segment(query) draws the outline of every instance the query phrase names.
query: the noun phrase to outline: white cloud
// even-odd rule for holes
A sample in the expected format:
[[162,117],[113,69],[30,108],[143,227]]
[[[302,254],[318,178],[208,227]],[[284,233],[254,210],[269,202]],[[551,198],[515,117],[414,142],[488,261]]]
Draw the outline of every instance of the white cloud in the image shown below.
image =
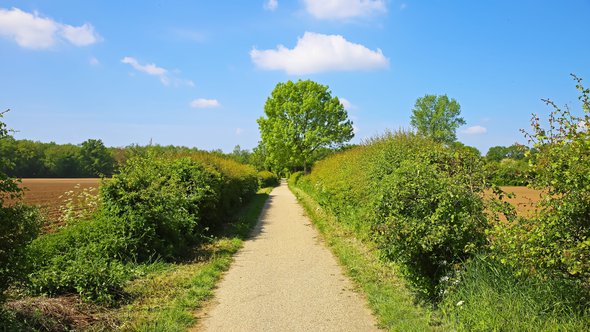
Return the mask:
[[245,131],[241,128],[236,128],[235,134],[238,136],[239,136]]
[[89,64],[93,66],[97,66],[101,63],[100,62],[96,57],[91,57],[89,60]]
[[344,98],[339,98],[340,103],[343,105],[345,110],[349,110],[353,108],[353,106],[351,102]]
[[293,49],[289,49],[282,45],[278,45],[277,49],[263,50],[252,49],[250,53],[251,59],[259,68],[267,70],[283,70],[289,74],[297,75],[333,71],[373,70],[387,68],[390,61],[385,57],[380,49],[373,51],[362,45],[350,42],[340,35],[327,35],[316,33],[306,32],[303,37],[299,38],[297,44]]
[[17,8],[13,8],[9,10],[0,8],[0,36],[14,40],[20,46],[24,48],[35,49],[46,49],[55,45],[60,39],[68,42],[76,46],[87,46],[99,42],[102,38],[94,31],[94,27],[90,24],[86,23],[78,27],[57,22],[50,18],[40,16],[37,12],[31,13],[25,12]]
[[99,39],[98,35],[94,31],[94,27],[86,22],[83,26],[77,27],[67,25],[63,26],[63,30],[62,33],[65,39],[66,39],[71,43],[77,46],[85,46],[90,45],[96,43]]
[[476,135],[483,134],[487,133],[487,128],[484,127],[479,125],[474,126],[470,127],[469,127],[463,130],[462,129],[462,133],[472,135]]
[[268,0],[264,2],[263,8],[266,10],[273,11],[277,9],[278,7],[278,0]]
[[308,13],[319,19],[345,19],[370,16],[376,13],[385,13],[387,10],[385,0],[304,0],[305,8]]
[[214,99],[210,99],[201,98],[193,100],[190,104],[190,106],[194,108],[217,108],[221,106],[221,105],[218,100]]
[[172,85],[176,86],[185,85],[192,87],[194,87],[194,82],[190,80],[186,80],[174,77],[171,76],[170,72],[166,69],[158,66],[153,63],[149,64],[142,64],[136,59],[132,57],[124,57],[120,62],[131,65],[135,70],[151,75],[159,77],[161,83],[167,86]]

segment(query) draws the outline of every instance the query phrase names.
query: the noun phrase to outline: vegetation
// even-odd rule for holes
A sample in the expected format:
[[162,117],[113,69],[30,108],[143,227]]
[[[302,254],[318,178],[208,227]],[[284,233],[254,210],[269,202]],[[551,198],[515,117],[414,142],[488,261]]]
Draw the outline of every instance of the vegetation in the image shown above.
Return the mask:
[[354,135],[351,121],[347,117],[347,113],[342,104],[337,97],[333,97],[327,87],[309,80],[304,81],[300,80],[295,82],[278,83],[265,105],[264,110],[266,116],[258,119],[262,142],[266,152],[267,163],[276,171],[281,171],[285,168],[295,169],[300,168],[307,172],[308,168],[317,158],[319,153],[322,148],[338,146],[350,140]]
[[481,197],[486,185],[480,158],[472,153],[463,153],[422,136],[398,131],[373,140],[367,145],[352,149],[318,162],[310,175],[299,180],[300,186],[313,196],[323,206],[353,225],[361,238],[371,238],[377,243],[384,258],[400,263],[406,275],[418,290],[428,298],[434,299],[439,297],[445,280],[451,279],[462,263],[487,244],[485,233],[488,226],[484,213],[484,205]]
[[461,112],[459,103],[454,99],[450,99],[445,95],[435,96],[437,95],[427,95],[417,99],[411,117],[411,124],[417,131],[420,134],[430,138],[437,142],[450,143],[456,141],[456,129],[461,125],[465,125],[465,120],[459,116]]
[[374,244],[370,241],[355,239],[355,233],[350,224],[340,223],[334,215],[324,209],[312,198],[294,185],[296,177],[292,177],[289,181],[290,187],[340,262],[344,267],[348,275],[367,295],[367,299],[372,310],[376,314],[380,327],[390,331],[416,331],[443,330],[437,327],[440,323],[430,310],[422,306],[416,306],[411,292],[406,282],[399,275],[399,268],[394,264],[380,260],[374,249]]
[[537,151],[526,146],[518,144],[514,144],[508,147],[502,146],[495,146],[490,148],[486,155],[486,167],[490,181],[495,185],[504,186],[521,186],[528,185],[534,176],[534,172],[530,165],[532,163]]
[[[335,215],[336,221],[351,231],[350,236],[375,245],[384,262],[399,264],[401,271],[411,283],[415,292],[430,299],[450,329],[464,331],[513,330],[553,330],[576,331],[590,329],[590,286],[588,217],[590,213],[589,182],[590,131],[587,126],[590,121],[589,90],[583,87],[579,78],[573,76],[581,93],[582,117],[568,109],[562,110],[550,101],[545,101],[554,108],[549,117],[549,129],[544,129],[536,115],[532,122],[533,132],[527,135],[535,145],[533,149],[514,147],[492,149],[485,161],[475,151],[459,144],[444,144],[418,134],[398,132],[368,141],[363,145],[329,157],[317,163],[310,175],[295,174],[290,178],[293,184]],[[489,199],[489,164],[507,160],[526,161],[532,175],[528,179],[534,188],[548,193],[530,216],[517,216],[512,206],[495,198]]]
[[[4,299],[4,292],[10,285],[20,282],[29,269],[28,258],[26,252],[26,247],[38,234],[41,223],[41,217],[36,209],[18,203],[7,206],[5,201],[7,198],[12,200],[20,198],[22,191],[18,186],[17,181],[9,177],[0,170],[0,305]],[[1,120],[5,112],[0,112],[0,142],[7,138],[9,131],[6,126]],[[8,161],[0,157],[0,164],[4,164]]]
[[116,163],[111,151],[106,148],[101,140],[90,139],[79,145],[34,142],[29,140],[15,140],[12,136],[7,136],[0,141],[0,154],[5,162],[0,167],[0,171],[13,177],[23,178],[40,177],[58,177],[63,178],[112,176]]

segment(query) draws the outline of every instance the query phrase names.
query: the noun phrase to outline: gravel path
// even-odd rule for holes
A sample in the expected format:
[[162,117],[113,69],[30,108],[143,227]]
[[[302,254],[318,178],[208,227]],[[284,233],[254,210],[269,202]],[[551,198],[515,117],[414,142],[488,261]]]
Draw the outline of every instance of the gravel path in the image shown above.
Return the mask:
[[375,318],[371,314],[363,297],[353,291],[353,285],[343,274],[335,258],[322,242],[319,235],[284,182],[280,187],[274,189],[256,227],[253,232],[252,238],[246,241],[243,248],[236,256],[233,264],[220,283],[211,304],[199,314],[200,322],[195,328],[196,331],[378,331]]

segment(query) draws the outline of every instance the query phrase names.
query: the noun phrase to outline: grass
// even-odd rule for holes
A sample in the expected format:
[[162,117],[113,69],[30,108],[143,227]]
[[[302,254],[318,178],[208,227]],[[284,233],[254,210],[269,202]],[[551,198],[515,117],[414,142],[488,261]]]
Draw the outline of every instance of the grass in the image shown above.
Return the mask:
[[589,299],[581,292],[576,292],[577,287],[570,282],[549,279],[545,280],[533,277],[516,277],[512,271],[506,267],[480,256],[468,263],[462,276],[458,289],[452,289],[441,305],[441,309],[450,325],[457,331],[590,331],[590,318],[587,311]]
[[[116,330],[127,331],[183,331],[196,324],[195,311],[202,307],[213,295],[213,291],[223,272],[229,268],[233,260],[233,256],[241,247],[255,225],[272,188],[266,188],[259,191],[237,216],[235,221],[226,229],[206,243],[196,248],[190,260],[174,263],[159,262],[131,266],[137,276],[124,287],[127,298],[123,304],[114,308],[106,308],[90,304],[80,303],[76,296],[51,298],[27,298],[15,301],[22,310],[6,311],[0,307],[0,331],[22,330],[35,331],[52,331],[73,330],[106,331]],[[49,313],[38,308],[52,307]],[[9,327],[3,327],[3,322],[13,324]],[[57,310],[55,303],[59,304],[60,310]]]
[[397,266],[391,263],[386,263],[378,258],[377,250],[369,243],[356,238],[352,229],[344,223],[340,223],[335,217],[323,209],[308,195],[297,187],[289,186],[304,208],[310,218],[340,262],[345,269],[347,274],[366,295],[370,306],[379,321],[380,327],[392,331],[439,331],[443,330],[439,320],[435,317],[432,311],[416,303],[404,280],[400,278]]

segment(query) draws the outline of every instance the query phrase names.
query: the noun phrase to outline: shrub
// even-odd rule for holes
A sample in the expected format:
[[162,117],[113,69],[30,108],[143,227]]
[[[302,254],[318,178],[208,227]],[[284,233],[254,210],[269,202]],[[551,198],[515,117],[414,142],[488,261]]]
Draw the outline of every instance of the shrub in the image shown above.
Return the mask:
[[590,90],[583,87],[580,79],[574,76],[581,94],[579,98],[582,104],[582,116],[574,116],[569,109],[561,109],[549,100],[545,100],[553,109],[549,115],[549,129],[543,129],[537,116],[533,116],[532,122],[533,132],[527,135],[538,150],[533,167],[536,176],[532,182],[534,188],[545,190],[547,194],[540,203],[535,216],[531,218],[519,218],[509,227],[495,227],[494,244],[499,260],[518,269],[520,273],[545,275],[550,278],[562,278],[578,280],[586,285],[590,285],[590,176],[590,131],[588,127],[590,120]]
[[295,185],[297,184],[299,180],[304,174],[302,171],[298,171],[293,173],[292,173],[289,178],[289,182]]
[[26,247],[38,234],[41,224],[41,217],[38,209],[20,204],[6,207],[0,207],[0,299],[2,299],[2,293],[12,284],[21,280],[29,269]]
[[101,186],[104,213],[107,217],[122,223],[129,243],[129,257],[143,261],[158,256],[167,259],[182,254],[199,236],[198,228],[202,213],[208,209],[215,209],[221,193],[221,175],[209,167],[186,158],[169,161],[152,157],[130,159],[120,172]]
[[279,185],[280,183],[279,177],[275,174],[269,171],[261,171],[259,172],[258,173],[258,184],[260,188],[271,187],[275,187]]

